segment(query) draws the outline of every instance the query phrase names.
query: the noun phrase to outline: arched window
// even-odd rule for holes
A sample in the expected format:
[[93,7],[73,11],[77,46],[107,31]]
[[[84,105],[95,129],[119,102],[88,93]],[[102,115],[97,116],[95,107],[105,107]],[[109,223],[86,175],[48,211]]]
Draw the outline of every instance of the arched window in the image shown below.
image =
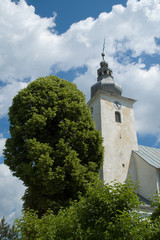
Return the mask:
[[121,123],[121,116],[120,112],[116,111],[115,114],[115,121]]

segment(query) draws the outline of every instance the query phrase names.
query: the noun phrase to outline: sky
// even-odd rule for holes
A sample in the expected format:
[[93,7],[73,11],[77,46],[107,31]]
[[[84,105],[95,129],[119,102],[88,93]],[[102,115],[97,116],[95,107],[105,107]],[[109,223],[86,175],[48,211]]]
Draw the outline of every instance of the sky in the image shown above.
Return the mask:
[[122,86],[123,91],[122,96],[133,98],[137,100],[134,107],[137,133],[139,144],[154,147],[160,147],[160,27],[160,0],[93,0],[69,1],[61,0],[56,1],[54,0],[0,0],[0,217],[5,216],[8,221],[13,221],[13,219],[20,216],[22,205],[21,197],[25,189],[21,181],[13,176],[8,167],[3,164],[3,157],[2,150],[4,147],[5,141],[9,136],[8,108],[11,106],[13,97],[30,82],[42,76],[55,75],[75,83],[80,90],[86,95],[86,101],[90,100],[90,86],[96,83],[97,75],[96,71],[99,67],[104,38],[105,40],[105,58],[113,72],[114,80]]

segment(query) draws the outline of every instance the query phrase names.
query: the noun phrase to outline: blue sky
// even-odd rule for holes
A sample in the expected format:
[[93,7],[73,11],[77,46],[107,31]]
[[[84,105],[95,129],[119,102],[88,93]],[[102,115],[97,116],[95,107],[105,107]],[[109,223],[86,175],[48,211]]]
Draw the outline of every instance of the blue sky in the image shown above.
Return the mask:
[[60,0],[56,1],[50,0],[24,0],[18,1],[4,0],[0,2],[0,106],[0,194],[4,196],[0,201],[0,212],[9,219],[13,219],[20,214],[21,206],[20,196],[23,196],[24,188],[22,183],[13,177],[8,169],[3,163],[3,158],[2,151],[6,139],[9,135],[8,109],[12,102],[12,98],[16,95],[18,91],[27,86],[27,84],[41,76],[45,76],[52,74],[76,83],[78,87],[86,96],[86,102],[90,97],[90,88],[96,81],[96,71],[99,67],[104,38],[106,39],[105,58],[113,72],[114,79],[123,87],[123,96],[133,98],[137,100],[134,108],[139,144],[155,147],[160,147],[160,110],[159,106],[160,98],[160,19],[160,4],[159,0],[130,0],[126,1],[120,0],[99,0],[75,1],[71,0],[65,1]]
[[109,13],[112,9],[112,6],[118,4],[122,4],[124,7],[126,4],[126,0],[115,0],[111,1],[101,0],[98,1],[94,0],[89,0],[85,1],[85,0],[78,1],[70,0],[66,1],[62,0],[57,1],[55,0],[41,0],[37,1],[33,0],[28,0],[26,1],[29,5],[33,5],[35,8],[35,12],[42,17],[50,17],[53,15],[53,11],[57,13],[56,24],[56,29],[60,34],[64,32],[69,29],[70,25],[73,23],[75,23],[85,19],[90,16],[94,18],[97,18],[101,12],[108,11]]

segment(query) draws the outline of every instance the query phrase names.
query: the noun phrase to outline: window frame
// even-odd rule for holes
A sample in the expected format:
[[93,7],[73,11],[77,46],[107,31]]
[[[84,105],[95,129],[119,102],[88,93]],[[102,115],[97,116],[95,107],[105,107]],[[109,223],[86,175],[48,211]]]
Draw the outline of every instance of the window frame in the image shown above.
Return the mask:
[[119,111],[115,111],[115,122],[119,123],[123,122],[121,120],[121,113]]

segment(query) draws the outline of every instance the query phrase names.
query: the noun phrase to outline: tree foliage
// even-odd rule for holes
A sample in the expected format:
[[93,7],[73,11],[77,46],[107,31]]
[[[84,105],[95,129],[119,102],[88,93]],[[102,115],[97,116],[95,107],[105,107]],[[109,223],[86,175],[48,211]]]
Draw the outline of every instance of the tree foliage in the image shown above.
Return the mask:
[[11,227],[9,223],[8,225],[5,221],[5,218],[3,217],[0,222],[0,240],[6,240],[4,239],[8,240],[12,240],[17,239],[18,235],[18,234],[15,230],[15,228],[13,224]]
[[22,218],[16,221],[16,226],[23,240],[33,239],[38,240],[78,240],[152,240],[159,239],[160,227],[159,222],[152,222],[150,218],[143,219],[142,216],[133,208],[138,208],[140,203],[134,191],[133,187],[129,184],[123,184],[117,183],[110,185],[108,184],[103,186],[99,183],[90,186],[85,196],[81,196],[79,201],[72,204],[68,209],[60,210],[58,214],[54,216],[53,212],[48,212],[40,220],[34,211],[26,211],[22,217]]
[[11,137],[7,139],[4,152],[5,160],[5,164],[9,166],[14,175],[22,180],[27,189],[24,196],[24,207],[36,210],[38,210],[40,215],[47,211],[48,207],[57,212],[61,206],[68,206],[72,200],[77,199],[80,193],[85,193],[88,182],[93,181],[98,174],[97,173],[102,164],[103,155],[102,138],[99,132],[95,129],[90,110],[86,104],[84,95],[78,90],[74,84],[50,75],[49,77],[41,78],[29,84],[26,88],[22,90],[14,97],[12,105],[9,110],[10,130]]

